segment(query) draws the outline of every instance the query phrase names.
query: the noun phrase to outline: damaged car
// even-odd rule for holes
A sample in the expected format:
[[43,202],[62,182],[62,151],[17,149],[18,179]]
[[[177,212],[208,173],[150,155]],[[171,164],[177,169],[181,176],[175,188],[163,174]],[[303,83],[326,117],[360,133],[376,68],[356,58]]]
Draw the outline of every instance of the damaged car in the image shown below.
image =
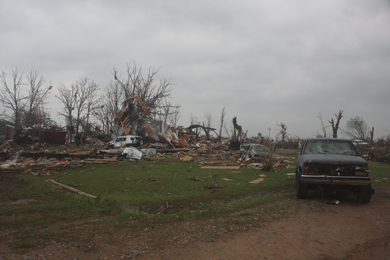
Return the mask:
[[367,146],[370,144],[362,140],[354,140],[352,141],[354,145],[359,146],[360,145]]
[[240,153],[241,157],[244,157],[248,155],[248,157],[256,161],[262,161],[266,160],[267,156],[269,156],[269,150],[267,147],[267,146],[259,144],[246,144],[240,149]]
[[371,188],[371,181],[369,175],[369,165],[358,153],[352,141],[344,139],[324,138],[317,138],[315,139],[309,139],[305,141],[298,155],[296,171],[296,182],[297,198],[302,199],[307,198],[309,189],[319,186],[324,188],[328,187],[349,189],[356,193],[358,202],[367,203],[370,201],[373,191]]
[[108,147],[111,148],[118,148],[134,146],[142,146],[143,144],[143,138],[140,136],[131,135],[128,135],[124,136],[120,136],[118,137],[114,140],[109,143]]

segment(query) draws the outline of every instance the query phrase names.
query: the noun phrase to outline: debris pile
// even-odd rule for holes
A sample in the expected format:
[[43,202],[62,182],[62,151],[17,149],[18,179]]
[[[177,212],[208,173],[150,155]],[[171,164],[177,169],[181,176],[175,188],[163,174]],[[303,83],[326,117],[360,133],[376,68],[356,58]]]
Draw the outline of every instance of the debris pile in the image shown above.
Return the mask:
[[145,144],[138,149],[134,147],[130,147],[111,149],[102,149],[100,150],[96,147],[86,151],[82,151],[75,149],[51,150],[43,149],[31,151],[22,151],[14,152],[8,149],[3,149],[0,165],[0,171],[2,172],[31,174],[36,175],[48,175],[52,172],[74,167],[79,167],[86,164],[103,164],[121,161],[138,161],[142,160],[149,161],[153,161],[159,158],[170,158],[179,159],[185,161],[192,161],[199,164],[204,167],[216,167],[224,169],[230,167],[237,169],[244,167],[273,171],[282,168],[289,168],[294,167],[291,161],[283,157],[278,157],[273,163],[273,169],[267,169],[267,162],[256,162],[249,158],[244,160],[241,158],[240,151],[231,151],[227,144],[203,140],[195,143],[189,143],[188,148],[169,148],[152,144]]
[[381,162],[390,163],[390,159],[388,153],[387,153],[385,148],[382,148],[372,147],[368,152],[366,155],[366,159],[372,161]]
[[[11,144],[4,143],[0,150],[1,160],[0,171],[13,171],[37,175],[42,174],[48,174],[52,171],[62,170],[71,167],[76,167],[85,164],[107,163],[123,160],[137,161],[144,160],[154,160],[158,158],[174,158],[186,161],[193,161],[203,166],[214,167],[248,167],[263,170],[272,171],[284,167],[293,167],[291,161],[273,155],[263,162],[256,162],[254,157],[249,157],[247,152],[244,157],[240,148],[244,140],[253,143],[259,140],[245,138],[246,134],[242,131],[242,127],[238,125],[236,116],[233,120],[234,134],[230,139],[217,138],[213,140],[210,133],[216,129],[197,124],[192,124],[188,128],[180,127],[172,127],[161,121],[154,121],[149,110],[137,95],[126,99],[120,112],[115,115],[115,127],[110,144],[105,143],[97,139],[92,144],[87,151],[72,149],[72,145],[62,146],[57,150],[45,150],[44,145],[36,147],[31,144],[27,147],[14,146],[10,151]],[[265,140],[261,138],[260,143]]]

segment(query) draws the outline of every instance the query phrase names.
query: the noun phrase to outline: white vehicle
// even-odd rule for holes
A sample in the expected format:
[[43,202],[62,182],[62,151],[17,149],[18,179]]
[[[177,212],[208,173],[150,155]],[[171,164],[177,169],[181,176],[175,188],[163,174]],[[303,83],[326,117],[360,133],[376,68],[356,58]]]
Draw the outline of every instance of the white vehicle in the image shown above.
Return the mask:
[[112,140],[109,144],[109,147],[119,148],[124,147],[136,146],[140,146],[143,144],[143,140],[141,136],[129,135],[125,135],[127,136],[121,136],[117,137],[113,142]]
[[362,140],[354,140],[352,141],[355,146],[358,145],[370,145],[368,143]]

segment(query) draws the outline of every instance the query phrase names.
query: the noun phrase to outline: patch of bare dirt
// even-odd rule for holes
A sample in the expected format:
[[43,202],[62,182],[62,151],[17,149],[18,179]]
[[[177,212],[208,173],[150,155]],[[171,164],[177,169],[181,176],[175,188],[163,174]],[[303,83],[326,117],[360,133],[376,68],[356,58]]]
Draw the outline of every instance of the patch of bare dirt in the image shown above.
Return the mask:
[[302,201],[298,214],[267,223],[260,227],[242,232],[230,233],[213,242],[195,242],[182,247],[153,252],[144,255],[138,259],[268,259],[380,259],[390,259],[390,228],[388,224],[390,220],[390,197],[388,188],[384,188],[377,191],[370,203],[366,204],[359,204],[352,201],[342,202],[338,205],[326,204],[316,199]]
[[[46,241],[37,248],[26,253],[18,253],[10,249],[4,241],[0,241],[0,259],[291,259],[316,259],[325,260],[348,259],[367,259],[371,260],[390,259],[390,187],[382,186],[378,188],[373,185],[376,191],[369,204],[360,204],[347,197],[341,197],[339,205],[329,204],[317,196],[306,200],[299,201],[299,208],[297,213],[263,223],[259,223],[259,226],[244,230],[226,230],[214,227],[210,221],[183,221],[175,223],[160,225],[156,225],[140,229],[130,229],[100,230],[97,226],[85,236],[85,231],[79,231],[80,226],[76,225],[65,234],[62,242]],[[12,236],[12,231],[0,228],[2,238],[7,237],[6,231]],[[83,239],[75,241],[71,239],[79,234],[83,235]]]

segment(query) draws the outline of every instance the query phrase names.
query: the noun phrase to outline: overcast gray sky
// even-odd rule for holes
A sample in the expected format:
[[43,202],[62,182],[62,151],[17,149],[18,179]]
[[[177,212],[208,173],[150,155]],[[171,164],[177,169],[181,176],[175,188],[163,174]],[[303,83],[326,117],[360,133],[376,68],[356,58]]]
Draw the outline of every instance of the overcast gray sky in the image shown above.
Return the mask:
[[268,127],[272,128],[271,137],[275,136],[278,128],[275,124],[282,122],[286,124],[288,133],[293,136],[312,137],[321,131],[318,115],[321,111],[325,122],[341,109],[345,111],[341,123],[343,129],[348,118],[360,116],[371,126],[375,126],[375,138],[390,134],[390,0],[330,0],[322,1],[300,0],[243,0],[239,1],[219,0],[210,1],[164,0],[157,1],[145,0],[69,0],[65,1],[43,0],[0,0],[0,69],[10,75],[15,68],[25,72],[34,69],[47,78],[47,82],[55,88],[50,98],[51,117],[60,122],[56,113],[61,109],[55,96],[56,90],[61,83],[69,86],[84,76],[93,80],[103,89],[113,80],[112,70],[114,66],[124,75],[127,63],[134,63],[146,69],[150,67],[159,68],[158,78],[168,78],[174,83],[171,103],[182,105],[180,123],[188,127],[191,113],[203,122],[205,113],[211,113],[214,117],[213,126],[217,128],[222,108],[227,108],[226,121],[230,122],[234,115],[251,137],[260,132],[268,136]]

